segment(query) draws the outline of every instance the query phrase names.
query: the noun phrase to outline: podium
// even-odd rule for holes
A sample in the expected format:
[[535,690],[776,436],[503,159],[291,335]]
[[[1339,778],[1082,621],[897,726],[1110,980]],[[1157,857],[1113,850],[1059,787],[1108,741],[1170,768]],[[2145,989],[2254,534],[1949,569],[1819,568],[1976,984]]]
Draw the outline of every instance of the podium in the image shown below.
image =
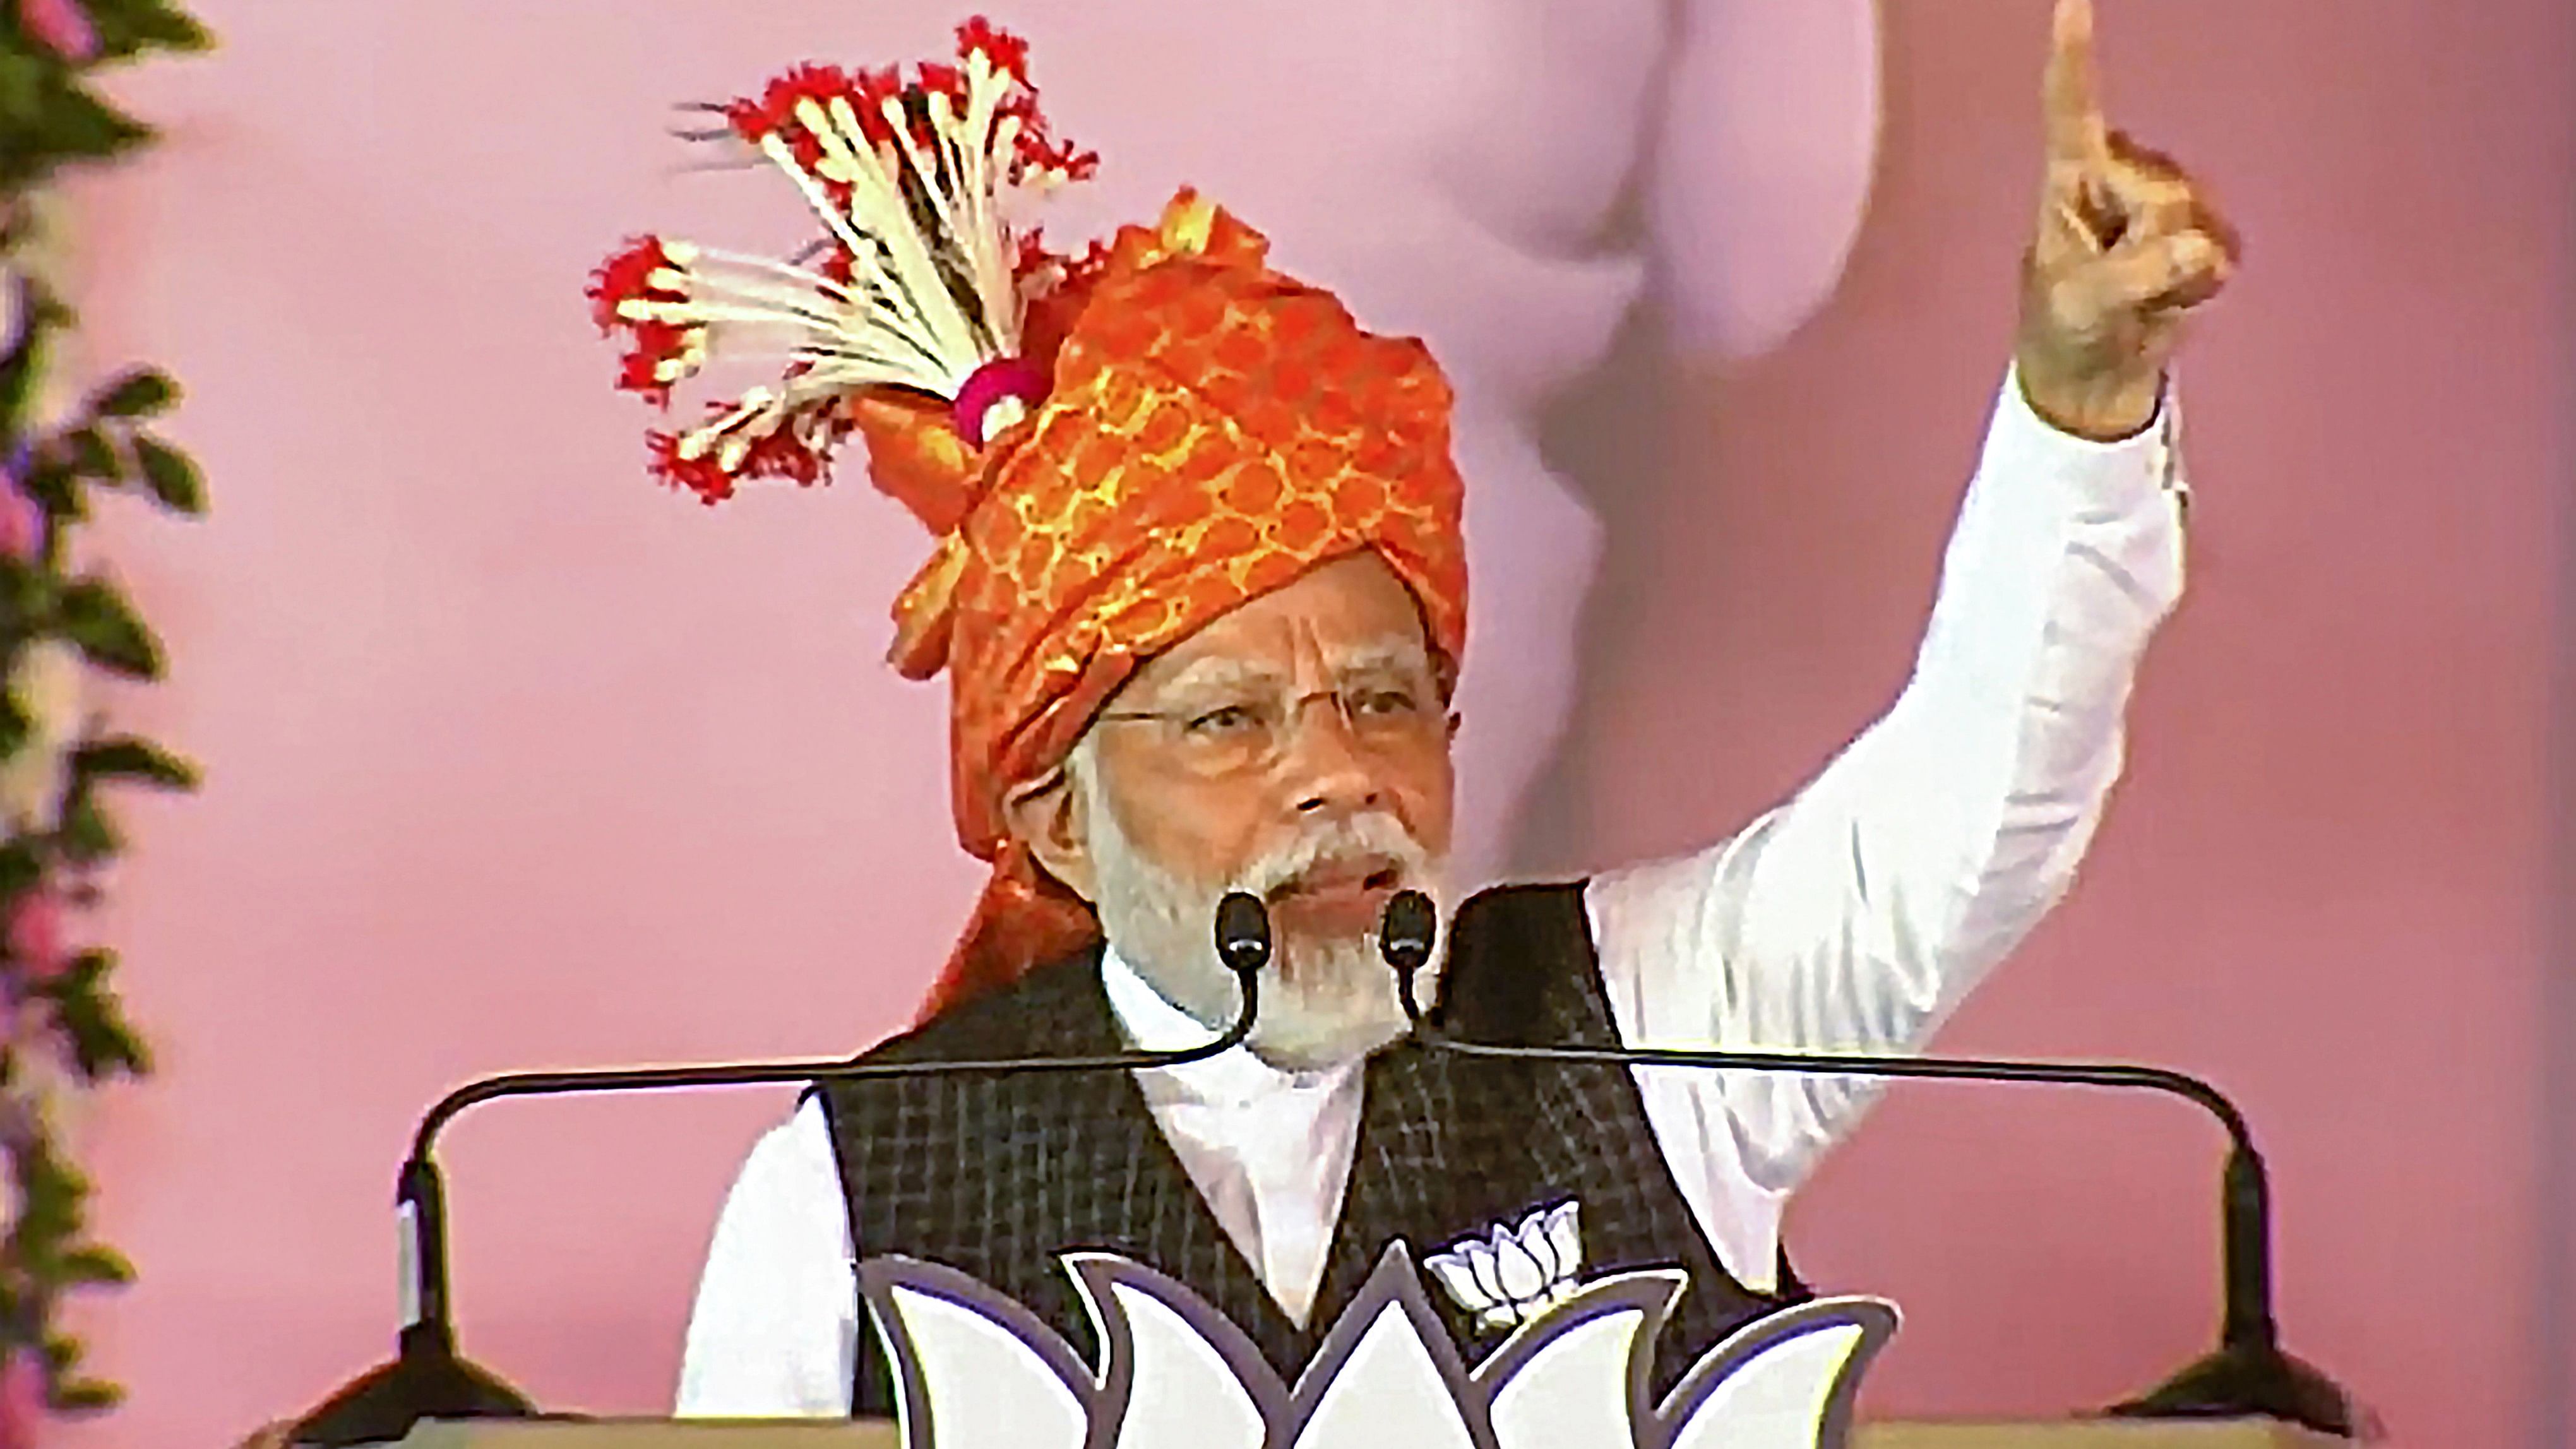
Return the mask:
[[1510,1299],[1516,1324],[1500,1344],[1469,1365],[1398,1240],[1291,1383],[1280,1376],[1249,1338],[1179,1282],[1122,1257],[1088,1252],[1066,1258],[1101,1338],[1098,1362],[1089,1362],[1025,1307],[952,1268],[902,1258],[871,1259],[859,1269],[912,1435],[887,1420],[440,1419],[422,1414],[474,1412],[461,1405],[364,1420],[370,1428],[310,1442],[344,1444],[409,1425],[392,1449],[917,1449],[1074,1449],[1115,1443],[1125,1449],[1384,1449],[1637,1449],[2325,1449],[2346,1444],[2276,1420],[2086,1419],[2024,1423],[1865,1423],[1857,1412],[1860,1376],[1898,1326],[1893,1304],[1861,1297],[1820,1298],[1755,1319],[1700,1355],[1666,1391],[1648,1394],[1652,1341],[1687,1284],[1679,1268],[1628,1270]]
[[[896,1427],[889,1422],[664,1420],[532,1421],[485,1420],[424,1423],[399,1442],[399,1449],[903,1449]],[[2347,1442],[2271,1421],[2138,1421],[2086,1420],[2007,1423],[1863,1423],[1853,1435],[1853,1449],[2329,1449],[2348,1449]]]
[[2349,1441],[2328,1437],[2297,1426],[2269,1420],[2198,1421],[2081,1420],[2010,1423],[1939,1422],[1862,1424],[1853,1435],[1854,1449],[2327,1449],[2349,1449]]

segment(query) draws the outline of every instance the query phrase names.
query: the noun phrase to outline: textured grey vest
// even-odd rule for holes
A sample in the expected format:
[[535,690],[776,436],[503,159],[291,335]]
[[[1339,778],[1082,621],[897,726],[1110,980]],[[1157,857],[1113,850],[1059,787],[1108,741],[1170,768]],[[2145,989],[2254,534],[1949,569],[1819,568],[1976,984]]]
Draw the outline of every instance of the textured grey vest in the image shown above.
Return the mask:
[[[1584,1280],[1621,1269],[1681,1265],[1691,1286],[1660,1336],[1653,1390],[1659,1394],[1732,1328],[1808,1294],[1781,1261],[1781,1296],[1754,1294],[1722,1269],[1697,1227],[1654,1140],[1632,1074],[1623,1067],[1465,1059],[1406,1043],[1370,1059],[1353,1166],[1308,1329],[1281,1311],[1212,1215],[1126,1073],[956,1077],[828,1083],[815,1089],[827,1107],[854,1238],[865,1254],[901,1254],[961,1270],[1025,1304],[1088,1358],[1096,1353],[1090,1325],[1056,1256],[1071,1249],[1118,1252],[1185,1283],[1241,1328],[1290,1383],[1392,1238],[1404,1238],[1417,1259],[1569,1199],[1579,1199]],[[1507,1043],[1616,1045],[1578,885],[1488,891],[1461,909],[1453,929],[1440,1020],[1461,1039]],[[1090,954],[1049,967],[869,1052],[868,1061],[1074,1056],[1114,1051],[1123,1045]],[[871,1335],[863,1331],[853,1400],[862,1414],[888,1410],[890,1386]],[[1472,1360],[1497,1340],[1431,1284],[1426,1285]]]

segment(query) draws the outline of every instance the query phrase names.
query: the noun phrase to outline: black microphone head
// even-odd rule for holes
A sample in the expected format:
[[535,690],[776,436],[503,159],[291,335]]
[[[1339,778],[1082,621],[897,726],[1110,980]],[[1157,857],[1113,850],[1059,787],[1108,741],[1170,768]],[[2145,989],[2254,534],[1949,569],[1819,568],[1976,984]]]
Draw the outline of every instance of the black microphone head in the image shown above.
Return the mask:
[[1265,905],[1258,897],[1243,891],[1228,892],[1220,901],[1215,915],[1215,941],[1220,960],[1240,978],[1255,975],[1270,962],[1273,949],[1270,921]]
[[1428,895],[1416,890],[1405,890],[1390,898],[1381,920],[1378,945],[1382,958],[1402,976],[1409,978],[1430,962],[1438,931],[1437,910]]

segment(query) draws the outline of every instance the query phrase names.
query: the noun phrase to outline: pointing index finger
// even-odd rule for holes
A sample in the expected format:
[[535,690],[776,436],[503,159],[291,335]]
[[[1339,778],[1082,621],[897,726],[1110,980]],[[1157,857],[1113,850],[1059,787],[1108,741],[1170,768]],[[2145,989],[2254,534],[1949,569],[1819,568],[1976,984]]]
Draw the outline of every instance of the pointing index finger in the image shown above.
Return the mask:
[[2048,156],[2052,162],[2090,162],[2107,154],[2107,128],[2100,105],[2098,76],[2094,52],[2094,20],[2092,0],[2057,0],[2054,13],[2052,47],[2042,88]]

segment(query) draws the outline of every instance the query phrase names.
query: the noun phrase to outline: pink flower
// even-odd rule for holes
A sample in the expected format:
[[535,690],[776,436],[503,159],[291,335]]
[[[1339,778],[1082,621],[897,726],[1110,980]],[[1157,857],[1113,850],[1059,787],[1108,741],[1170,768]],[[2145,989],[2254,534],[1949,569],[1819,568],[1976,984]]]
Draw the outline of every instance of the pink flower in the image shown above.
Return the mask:
[[27,979],[36,983],[50,980],[62,972],[70,960],[63,941],[62,906],[53,891],[39,888],[20,896],[6,922],[6,947]]
[[54,51],[65,60],[78,63],[94,58],[98,47],[98,38],[94,27],[79,0],[19,0],[20,24],[34,38]]
[[22,1348],[11,1353],[5,1366],[0,1368],[0,1449],[36,1449],[48,1415],[45,1367],[36,1353]]
[[14,472],[0,466],[0,555],[22,562],[34,561],[43,546],[45,519],[42,507],[23,491]]

